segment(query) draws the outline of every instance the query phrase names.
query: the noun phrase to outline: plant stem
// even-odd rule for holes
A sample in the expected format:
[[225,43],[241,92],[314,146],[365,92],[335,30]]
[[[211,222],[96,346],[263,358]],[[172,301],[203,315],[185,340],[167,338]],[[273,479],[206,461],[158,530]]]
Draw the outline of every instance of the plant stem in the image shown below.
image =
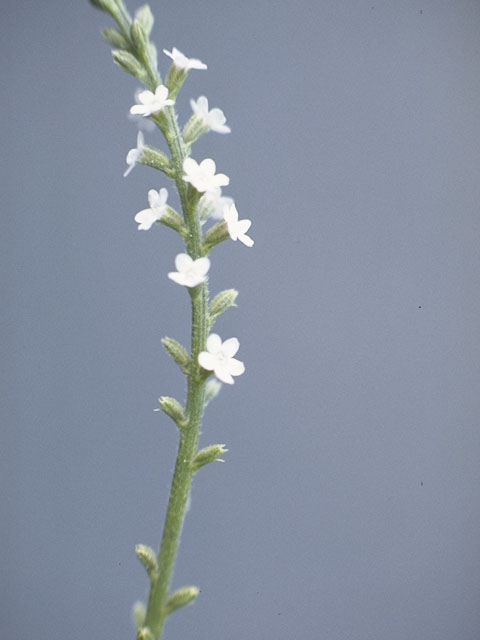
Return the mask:
[[[192,462],[197,452],[199,436],[204,407],[205,381],[201,375],[198,355],[205,347],[208,331],[208,291],[206,282],[189,290],[191,298],[192,312],[191,362],[188,380],[186,411],[187,424],[180,429],[180,439],[160,549],[158,556],[159,575],[152,581],[145,623],[150,629],[156,640],[161,638],[164,625],[168,613],[165,606],[167,600],[193,475]],[[194,260],[202,255],[202,235],[201,226],[196,213],[196,202],[190,202],[188,198],[188,186],[183,179],[183,162],[187,154],[186,148],[178,126],[174,107],[168,107],[165,111],[169,126],[165,134],[171,152],[173,165],[175,169],[175,179],[182,205],[185,221],[188,231],[186,242],[188,252]]]

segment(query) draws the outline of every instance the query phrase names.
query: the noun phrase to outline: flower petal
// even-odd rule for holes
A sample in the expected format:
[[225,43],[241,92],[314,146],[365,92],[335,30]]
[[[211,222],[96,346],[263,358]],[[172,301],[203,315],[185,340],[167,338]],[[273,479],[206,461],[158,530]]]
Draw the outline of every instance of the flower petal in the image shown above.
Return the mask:
[[232,358],[237,352],[239,348],[239,341],[235,336],[223,342],[222,347],[222,351],[227,358]]
[[214,369],[215,376],[224,383],[229,384],[233,384],[234,380],[229,372],[228,368],[225,364],[221,364],[217,363]]
[[228,363],[229,365],[229,371],[231,375],[235,376],[242,375],[245,371],[245,366],[243,362],[237,359],[233,358],[231,358]]
[[176,256],[175,261],[175,266],[178,272],[183,272],[190,268],[193,262],[192,258],[188,254],[184,253],[181,253]]
[[206,343],[206,347],[208,352],[214,355],[219,353],[222,347],[222,340],[218,334],[213,333],[208,336]]
[[203,351],[198,355],[198,361],[201,367],[209,371],[213,371],[215,366],[216,360],[215,356],[210,353]]
[[194,261],[195,269],[196,273],[200,276],[204,276],[208,273],[210,266],[210,262],[209,258],[205,257],[201,257]]
[[187,285],[184,274],[176,272],[169,272],[167,277],[176,283],[183,286],[187,286]]

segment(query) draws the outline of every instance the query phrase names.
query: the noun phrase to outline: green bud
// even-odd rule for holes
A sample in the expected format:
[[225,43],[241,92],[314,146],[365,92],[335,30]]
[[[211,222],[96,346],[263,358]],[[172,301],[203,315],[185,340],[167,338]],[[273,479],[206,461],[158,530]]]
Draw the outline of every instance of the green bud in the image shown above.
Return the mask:
[[144,603],[140,601],[136,601],[132,607],[132,617],[135,628],[136,629],[143,626],[145,621],[146,615],[146,607]]
[[188,354],[184,347],[174,339],[168,337],[162,338],[162,343],[165,349],[172,357],[177,363],[180,367],[182,371],[185,375],[188,375],[190,364],[190,359]]
[[206,233],[204,239],[203,248],[205,253],[207,253],[216,245],[220,243],[229,238],[228,230],[225,221],[221,220],[211,227]]
[[175,398],[166,396],[161,396],[158,400],[162,410],[177,423],[178,426],[180,427],[184,425],[186,421],[184,410],[182,406]]
[[203,466],[212,462],[216,461],[225,462],[219,457],[228,451],[228,449],[226,449],[224,444],[214,444],[216,445],[211,445],[204,448],[199,451],[192,462],[191,466],[194,472],[195,472]]
[[117,29],[112,27],[113,28],[107,28],[102,30],[102,33],[106,41],[112,46],[116,48],[123,49],[129,49],[129,43],[124,37]]
[[142,164],[164,172],[168,177],[173,178],[175,177],[175,173],[174,169],[170,163],[169,158],[162,152],[154,147],[148,146],[143,146],[142,154],[138,161]]
[[158,564],[157,557],[153,549],[147,545],[141,544],[137,544],[135,547],[135,552],[138,558],[145,568],[150,577],[151,577],[158,573]]
[[231,307],[236,306],[235,301],[238,295],[238,291],[234,289],[229,289],[222,291],[218,294],[215,297],[211,302],[209,308],[210,318],[210,322],[213,324],[217,317]]
[[149,36],[153,27],[154,22],[154,18],[148,4],[145,4],[135,11],[135,19],[140,23],[144,30],[147,36]]
[[217,395],[220,391],[222,387],[222,383],[215,378],[211,378],[211,379],[207,381],[205,388],[205,396],[204,403],[206,407]]
[[154,637],[152,633],[148,627],[142,627],[137,629],[137,640],[154,640]]
[[144,68],[134,55],[126,51],[120,49],[112,50],[112,55],[115,63],[127,72],[139,79],[141,82],[145,83],[146,79],[146,74]]
[[179,589],[174,592],[168,599],[165,606],[168,614],[178,608],[186,605],[193,601],[198,595],[199,591],[198,587],[194,586],[187,586]]
[[160,219],[160,223],[178,232],[182,237],[187,237],[188,231],[181,216],[172,208],[168,204],[165,210]]

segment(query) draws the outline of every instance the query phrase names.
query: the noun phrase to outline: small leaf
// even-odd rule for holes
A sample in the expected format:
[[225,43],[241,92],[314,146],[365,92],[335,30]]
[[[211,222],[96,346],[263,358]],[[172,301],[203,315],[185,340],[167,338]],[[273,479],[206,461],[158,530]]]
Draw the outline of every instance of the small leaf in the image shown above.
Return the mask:
[[168,614],[178,608],[186,605],[193,601],[198,595],[199,591],[198,587],[194,586],[187,586],[181,588],[177,590],[168,598],[165,608]]
[[182,406],[175,398],[166,396],[161,396],[158,400],[162,410],[177,423],[178,426],[181,427],[185,425],[186,419],[184,410]]
[[135,13],[135,19],[139,21],[143,28],[147,36],[149,36],[153,27],[154,21],[154,17],[152,13],[148,4],[146,4],[137,9]]
[[172,338],[166,337],[162,339],[162,343],[165,349],[173,358],[181,368],[182,372],[186,375],[189,373],[190,359],[188,354],[184,347]]
[[214,444],[216,445],[211,445],[204,448],[199,451],[192,462],[191,466],[194,472],[195,472],[203,466],[212,462],[217,461],[224,461],[219,457],[228,451],[228,449],[226,449],[224,444]]
[[117,29],[113,28],[107,28],[102,30],[102,33],[106,41],[112,46],[119,49],[129,49],[129,43]]
[[142,544],[137,544],[135,547],[135,552],[138,558],[145,568],[150,577],[151,577],[158,573],[158,564],[157,557],[154,551],[150,546]]

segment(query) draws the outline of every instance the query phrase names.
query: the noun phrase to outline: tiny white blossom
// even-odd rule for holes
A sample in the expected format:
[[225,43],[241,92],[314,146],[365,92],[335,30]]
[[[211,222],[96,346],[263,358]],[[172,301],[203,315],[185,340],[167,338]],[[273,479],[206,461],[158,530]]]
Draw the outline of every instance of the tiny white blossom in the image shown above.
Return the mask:
[[204,193],[200,199],[199,204],[199,209],[202,213],[204,218],[210,217],[216,219],[223,219],[225,207],[230,207],[234,202],[233,198],[221,195],[221,191],[217,192],[210,192]]
[[224,207],[224,219],[227,225],[228,232],[232,240],[239,240],[248,247],[252,247],[254,243],[253,239],[246,235],[247,232],[251,225],[251,221],[248,219],[238,220],[238,212],[234,203],[232,205]]
[[148,199],[150,206],[150,208],[142,210],[135,215],[135,221],[139,223],[138,230],[149,230],[156,221],[160,220],[166,208],[166,204],[168,196],[168,192],[166,188],[161,188],[158,192],[153,189],[148,191]]
[[130,173],[141,156],[143,152],[144,144],[144,138],[143,133],[139,130],[137,137],[137,147],[129,150],[126,158],[126,162],[128,167],[122,176],[126,177]]
[[199,164],[193,159],[189,157],[183,161],[183,167],[185,174],[183,180],[192,184],[192,186],[200,192],[213,192],[218,193],[221,187],[229,184],[229,178],[224,174],[215,174],[216,168],[215,162],[209,158],[204,160]]
[[216,377],[223,382],[229,384],[233,384],[234,380],[232,376],[237,376],[244,373],[245,367],[243,363],[233,357],[237,352],[239,348],[239,342],[237,338],[233,337],[223,342],[218,334],[210,334],[207,340],[206,345],[207,351],[202,351],[198,357],[198,361],[201,367],[209,371],[213,371]]
[[226,133],[230,133],[231,129],[225,124],[226,119],[222,110],[218,108],[214,108],[209,111],[208,106],[208,99],[204,96],[200,96],[196,102],[192,99],[190,103],[193,112],[204,121],[205,125],[212,131],[224,134]]
[[138,99],[141,104],[133,105],[130,109],[130,113],[134,115],[149,116],[161,110],[165,107],[174,104],[174,100],[168,99],[168,88],[163,85],[159,85],[156,89],[154,94],[148,90],[141,91],[138,95]]
[[170,53],[167,49],[163,49],[164,53],[173,60],[173,64],[178,68],[187,70],[192,69],[202,70],[207,69],[207,65],[197,59],[193,58],[187,58],[184,54],[174,47]]
[[168,277],[175,282],[183,286],[190,287],[188,288],[194,287],[205,281],[208,272],[210,267],[210,261],[207,257],[203,257],[193,260],[188,254],[182,253],[176,256],[175,261],[175,266],[178,272],[169,272]]

